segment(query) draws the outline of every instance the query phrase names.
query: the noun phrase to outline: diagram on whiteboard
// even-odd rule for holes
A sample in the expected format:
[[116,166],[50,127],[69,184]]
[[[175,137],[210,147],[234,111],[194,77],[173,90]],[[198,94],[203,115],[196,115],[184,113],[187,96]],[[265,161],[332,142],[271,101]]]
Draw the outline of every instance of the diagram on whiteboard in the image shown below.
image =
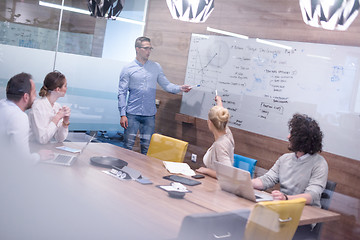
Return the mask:
[[227,42],[216,40],[212,45],[208,47],[207,52],[207,57],[208,61],[204,67],[211,66],[215,67],[216,68],[222,68],[228,61],[230,56],[230,52],[229,47],[226,43]]
[[320,122],[321,127],[327,132],[324,147],[337,154],[354,158],[360,158],[360,150],[349,151],[342,148],[333,139],[339,139],[335,132],[339,129],[345,133],[340,139],[354,149],[358,149],[350,139],[360,139],[360,125],[358,109],[360,105],[355,101],[359,99],[360,79],[360,48],[330,45],[270,40],[288,46],[292,49],[286,49],[259,43],[254,39],[242,39],[231,37],[193,34],[190,45],[185,80],[185,84],[196,86],[188,93],[182,95],[181,113],[199,118],[206,119],[209,110],[215,103],[215,91],[222,97],[224,107],[229,110],[231,116],[229,126],[284,140],[288,135],[287,121],[297,112],[307,114]]
[[215,41],[214,43],[208,46],[204,49],[195,49],[192,55],[193,55],[189,61],[188,66],[187,77],[188,81],[192,83],[192,85],[200,85],[204,88],[215,89],[218,78],[221,74],[221,68],[223,68],[228,61],[230,54],[229,46],[225,42],[221,41]]

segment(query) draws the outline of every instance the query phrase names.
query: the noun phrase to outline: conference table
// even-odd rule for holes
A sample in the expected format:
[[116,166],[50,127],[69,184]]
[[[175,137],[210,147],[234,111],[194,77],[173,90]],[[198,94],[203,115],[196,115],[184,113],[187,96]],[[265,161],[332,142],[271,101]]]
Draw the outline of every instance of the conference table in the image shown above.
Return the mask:
[[[198,179],[202,184],[187,187],[191,192],[187,193],[183,199],[170,198],[167,192],[157,187],[159,185],[170,185],[171,181],[162,178],[170,174],[160,160],[107,143],[90,143],[85,150],[78,158],[73,165],[69,167],[46,164],[36,164],[36,176],[40,176],[37,183],[30,186],[43,185],[36,190],[46,196],[41,201],[50,212],[57,212],[51,216],[51,221],[44,221],[47,229],[51,229],[52,233],[57,232],[59,239],[79,237],[79,238],[96,239],[100,238],[107,239],[171,239],[177,236],[184,217],[191,214],[232,211],[242,209],[252,209],[255,203],[221,190],[216,179],[209,177]],[[132,180],[121,180],[104,173],[110,169],[92,165],[89,159],[95,156],[110,156],[126,161],[129,167],[141,172],[142,176],[150,179],[154,184],[144,185]],[[340,214],[305,205],[300,221],[300,225],[337,220],[340,218]],[[75,142],[64,142],[65,146],[81,149],[85,143]],[[52,149],[63,144],[51,144],[45,147]],[[39,214],[49,216],[48,212]],[[36,198],[35,202],[40,199]]]

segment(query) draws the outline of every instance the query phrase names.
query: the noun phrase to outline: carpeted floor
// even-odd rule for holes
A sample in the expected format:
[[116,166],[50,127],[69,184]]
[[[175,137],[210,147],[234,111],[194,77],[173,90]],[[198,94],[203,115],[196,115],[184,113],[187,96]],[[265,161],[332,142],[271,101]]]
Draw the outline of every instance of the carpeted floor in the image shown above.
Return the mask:
[[123,142],[123,137],[122,133],[114,132],[108,132],[98,131],[96,137],[96,138],[98,141],[112,144],[122,147],[124,147]]

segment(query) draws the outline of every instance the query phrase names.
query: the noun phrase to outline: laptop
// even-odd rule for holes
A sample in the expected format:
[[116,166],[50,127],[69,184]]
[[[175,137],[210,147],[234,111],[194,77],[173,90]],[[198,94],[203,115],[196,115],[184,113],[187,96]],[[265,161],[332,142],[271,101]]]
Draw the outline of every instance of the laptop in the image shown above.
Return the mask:
[[254,202],[267,201],[272,201],[273,199],[271,195],[265,192],[259,191],[254,189],[252,185],[250,173],[247,171],[220,163],[215,161],[216,172],[218,181],[222,190],[232,193],[236,195]]
[[54,158],[49,160],[43,161],[40,162],[42,163],[53,164],[67,166],[71,166],[74,162],[84,151],[88,145],[93,139],[95,135],[94,133],[79,152],[78,150],[78,154],[76,155],[59,154],[57,153],[54,154]]

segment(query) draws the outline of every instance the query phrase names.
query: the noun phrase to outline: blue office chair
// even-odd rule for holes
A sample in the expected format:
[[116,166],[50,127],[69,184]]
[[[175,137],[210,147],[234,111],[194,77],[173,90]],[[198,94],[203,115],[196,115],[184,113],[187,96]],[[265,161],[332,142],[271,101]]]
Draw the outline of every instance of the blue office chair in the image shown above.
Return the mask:
[[236,154],[234,154],[234,162],[233,166],[237,168],[239,168],[250,172],[251,177],[253,178],[255,167],[257,160],[246,157]]
[[[313,228],[313,230],[311,225],[309,225],[299,226],[293,238],[293,240],[304,240],[302,239],[311,240],[315,240],[320,239],[320,236],[323,223],[319,223]],[[337,183],[332,181],[328,180],[325,188],[321,196],[320,203],[321,201],[321,208],[327,210],[328,210],[330,205],[331,199],[336,187]]]

